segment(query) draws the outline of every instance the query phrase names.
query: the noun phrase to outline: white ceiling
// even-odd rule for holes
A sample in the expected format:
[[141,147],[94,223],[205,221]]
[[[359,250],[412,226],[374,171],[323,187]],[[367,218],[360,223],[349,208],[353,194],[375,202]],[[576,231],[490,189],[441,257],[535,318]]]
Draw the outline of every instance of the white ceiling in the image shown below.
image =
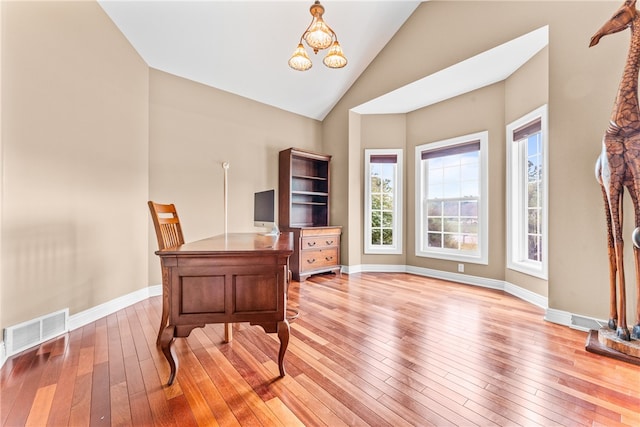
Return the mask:
[[[311,118],[320,120],[324,118],[419,5],[420,1],[398,0],[376,1],[356,1],[322,0],[325,21],[334,29],[349,61],[346,68],[335,70],[322,65],[323,51],[316,55],[306,48],[314,64],[307,72],[294,71],[286,64],[297,45],[301,35],[311,21],[309,8],[314,1],[218,0],[98,0],[101,6],[150,67]],[[354,108],[357,113],[366,114],[405,113],[503,80],[548,44],[548,27],[543,27]]]
[[321,0],[325,10],[324,19],[337,35],[348,61],[346,68],[335,70],[325,67],[322,61],[324,55],[322,51],[315,55],[307,48],[314,65],[309,71],[301,72],[290,69],[287,62],[297,45],[302,34],[311,21],[310,7],[314,1],[244,1],[236,0],[218,1],[98,0],[101,6],[147,64],[151,67],[160,70],[314,119],[322,120],[417,7],[421,1],[396,0],[378,1],[347,1]]

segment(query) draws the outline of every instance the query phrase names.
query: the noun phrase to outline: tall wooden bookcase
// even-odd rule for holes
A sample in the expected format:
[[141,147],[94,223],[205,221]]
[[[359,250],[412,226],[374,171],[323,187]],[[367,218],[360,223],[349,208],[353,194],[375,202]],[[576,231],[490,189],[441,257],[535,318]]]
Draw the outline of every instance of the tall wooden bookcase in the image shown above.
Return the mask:
[[338,272],[340,268],[340,241],[341,227],[330,225],[329,217],[330,189],[330,165],[331,156],[292,148],[279,152],[279,226],[281,230],[294,232],[294,252],[290,259],[290,266],[294,280],[303,281],[310,275],[329,271]]

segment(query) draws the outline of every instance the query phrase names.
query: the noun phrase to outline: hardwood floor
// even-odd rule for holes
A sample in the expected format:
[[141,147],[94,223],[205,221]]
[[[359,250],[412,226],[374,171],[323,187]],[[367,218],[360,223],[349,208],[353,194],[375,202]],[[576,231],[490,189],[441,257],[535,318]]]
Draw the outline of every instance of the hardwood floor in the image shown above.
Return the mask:
[[160,314],[160,298],[155,296],[8,360],[0,373],[0,419],[2,426],[129,425],[139,426],[320,425],[336,426],[551,425],[640,425],[640,367],[585,352],[586,333],[543,321],[543,310],[502,292],[404,274],[365,273],[339,276],[329,275],[314,276],[302,284],[293,281],[290,290],[290,305],[299,309],[300,317],[291,325],[291,339],[285,361],[288,376],[278,379],[277,355],[279,343],[275,334],[265,334],[261,328],[242,324],[234,326],[234,341],[223,344],[223,324],[194,330],[187,339],[177,339],[175,347],[181,365],[174,386],[165,387],[170,368],[155,343]]

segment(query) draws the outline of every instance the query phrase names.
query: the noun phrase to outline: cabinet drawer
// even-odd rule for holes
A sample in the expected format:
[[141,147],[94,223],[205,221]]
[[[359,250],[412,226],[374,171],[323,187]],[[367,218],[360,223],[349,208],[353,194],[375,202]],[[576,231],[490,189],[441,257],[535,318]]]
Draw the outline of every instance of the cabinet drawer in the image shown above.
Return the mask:
[[338,252],[337,248],[329,248],[331,249],[309,250],[301,251],[301,265],[300,267],[301,271],[308,271],[330,266],[335,266],[338,262]]
[[339,244],[339,235],[329,235],[327,236],[323,236],[303,237],[302,240],[301,250],[320,249],[338,246]]

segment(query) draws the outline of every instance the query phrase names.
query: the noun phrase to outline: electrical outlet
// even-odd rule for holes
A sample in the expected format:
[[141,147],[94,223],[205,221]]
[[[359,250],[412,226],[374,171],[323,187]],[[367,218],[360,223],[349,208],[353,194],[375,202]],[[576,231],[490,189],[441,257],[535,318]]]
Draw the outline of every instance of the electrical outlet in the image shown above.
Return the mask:
[[463,273],[464,271],[464,264],[460,263],[458,265],[458,272]]

